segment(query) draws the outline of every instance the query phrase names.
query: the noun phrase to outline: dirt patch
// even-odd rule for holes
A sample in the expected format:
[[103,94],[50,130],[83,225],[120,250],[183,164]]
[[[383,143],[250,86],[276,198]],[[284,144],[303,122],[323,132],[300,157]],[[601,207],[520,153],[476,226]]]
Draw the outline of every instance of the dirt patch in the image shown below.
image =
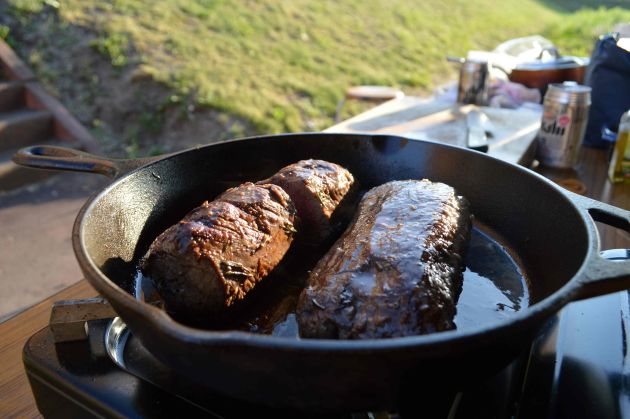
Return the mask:
[[15,51],[32,69],[41,83],[66,106],[73,115],[90,130],[102,145],[104,154],[114,157],[134,157],[159,154],[257,133],[247,122],[224,113],[197,107],[194,92],[186,97],[176,95],[164,85],[154,80],[144,70],[141,57],[135,52],[133,45],[127,45],[126,64],[121,66],[113,64],[111,58],[96,47],[100,34],[89,28],[61,21],[55,9],[47,6],[37,13],[18,12],[0,4],[0,24],[10,28],[8,41]]

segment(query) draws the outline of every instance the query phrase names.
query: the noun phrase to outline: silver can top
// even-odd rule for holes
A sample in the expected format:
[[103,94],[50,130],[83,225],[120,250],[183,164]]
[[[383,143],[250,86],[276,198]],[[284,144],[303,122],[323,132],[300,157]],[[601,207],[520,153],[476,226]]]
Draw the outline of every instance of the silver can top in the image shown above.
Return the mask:
[[473,59],[467,59],[462,63],[462,67],[468,72],[472,72],[488,68],[488,62],[483,60]]
[[545,100],[552,100],[555,102],[576,105],[591,105],[591,87],[582,85],[575,82],[565,82],[563,83],[555,83],[549,84],[545,96]]

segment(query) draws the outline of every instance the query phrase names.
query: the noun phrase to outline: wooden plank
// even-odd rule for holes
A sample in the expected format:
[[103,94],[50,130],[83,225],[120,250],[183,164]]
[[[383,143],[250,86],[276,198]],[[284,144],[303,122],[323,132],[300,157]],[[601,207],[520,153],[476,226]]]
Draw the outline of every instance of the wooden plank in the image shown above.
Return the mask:
[[343,133],[370,132],[380,130],[384,131],[389,127],[395,127],[400,124],[404,124],[419,118],[425,117],[434,113],[443,111],[452,107],[452,103],[431,98],[424,98],[405,96],[406,97],[391,100],[372,108],[367,111],[339,123],[324,130],[323,132],[332,133]]
[[4,41],[0,37],[0,67],[9,79],[15,79],[24,81],[33,80],[35,77],[31,70],[26,65]]
[[26,93],[26,105],[33,109],[45,109],[53,115],[54,127],[54,137],[64,140],[75,146],[79,146],[84,150],[93,153],[99,153],[102,151],[99,143],[85,127],[65,108],[61,102],[44,90],[40,84],[36,82],[25,83]]
[[48,324],[51,309],[53,302],[61,300],[89,298],[97,295],[97,293],[86,280],[82,280],[10,319],[0,324],[0,369],[0,417],[40,418],[41,416],[38,411],[27,379],[22,361],[22,350],[27,339]]
[[447,144],[465,147],[467,130],[466,114],[475,108],[481,111],[489,118],[488,130],[491,134],[488,139],[489,155],[514,164],[530,164],[532,160],[530,149],[540,126],[541,110],[525,109],[519,110],[456,104],[444,99],[436,98],[422,99],[414,97],[404,97],[386,102],[348,120],[329,128],[324,131],[330,133],[357,133],[398,135],[419,140],[436,140]]
[[0,152],[40,143],[53,136],[53,119],[51,114],[46,110],[38,110],[24,108],[0,114]]
[[51,95],[36,81],[36,77],[28,67],[4,41],[0,38],[0,76],[4,73],[9,79],[24,82],[24,101],[27,108],[49,111],[53,117],[54,136],[67,142],[72,146],[81,148],[88,152],[97,153],[102,151],[100,144],[92,135],[56,98]]
[[7,112],[11,110],[20,108],[24,106],[24,87],[22,82],[18,81],[0,81],[0,112]]

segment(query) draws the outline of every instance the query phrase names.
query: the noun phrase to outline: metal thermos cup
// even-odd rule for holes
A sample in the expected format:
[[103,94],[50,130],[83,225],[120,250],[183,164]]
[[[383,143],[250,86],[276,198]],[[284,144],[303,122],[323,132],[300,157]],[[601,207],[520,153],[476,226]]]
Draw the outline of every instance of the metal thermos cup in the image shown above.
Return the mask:
[[475,60],[467,59],[461,63],[458,88],[457,103],[467,104],[486,105],[488,101],[488,85],[489,67],[487,62]]
[[588,115],[591,102],[591,87],[580,85],[574,82],[565,82],[556,84],[550,84],[545,95],[543,105],[543,116],[540,129],[537,138],[538,144],[537,157],[541,164],[552,167],[563,168],[573,168],[577,163],[588,119]]

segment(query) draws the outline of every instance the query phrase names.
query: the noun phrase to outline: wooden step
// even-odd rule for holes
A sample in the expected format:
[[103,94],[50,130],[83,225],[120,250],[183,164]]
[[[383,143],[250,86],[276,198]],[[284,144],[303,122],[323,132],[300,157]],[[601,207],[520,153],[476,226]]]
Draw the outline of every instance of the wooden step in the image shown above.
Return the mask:
[[17,110],[25,106],[25,93],[23,83],[16,81],[0,81],[0,112],[5,112],[13,110]]
[[5,112],[0,112],[0,152],[35,144],[52,136],[53,128],[53,120],[52,116],[48,111],[27,109],[26,108],[17,111]]
[[[11,160],[13,155],[18,151],[19,147],[0,152],[0,192],[10,191],[32,183],[41,181],[62,172],[52,170],[34,169],[24,167],[16,164]],[[62,146],[68,146],[67,142],[63,142],[57,139],[46,139],[48,140],[38,142],[37,144],[55,145]]]

